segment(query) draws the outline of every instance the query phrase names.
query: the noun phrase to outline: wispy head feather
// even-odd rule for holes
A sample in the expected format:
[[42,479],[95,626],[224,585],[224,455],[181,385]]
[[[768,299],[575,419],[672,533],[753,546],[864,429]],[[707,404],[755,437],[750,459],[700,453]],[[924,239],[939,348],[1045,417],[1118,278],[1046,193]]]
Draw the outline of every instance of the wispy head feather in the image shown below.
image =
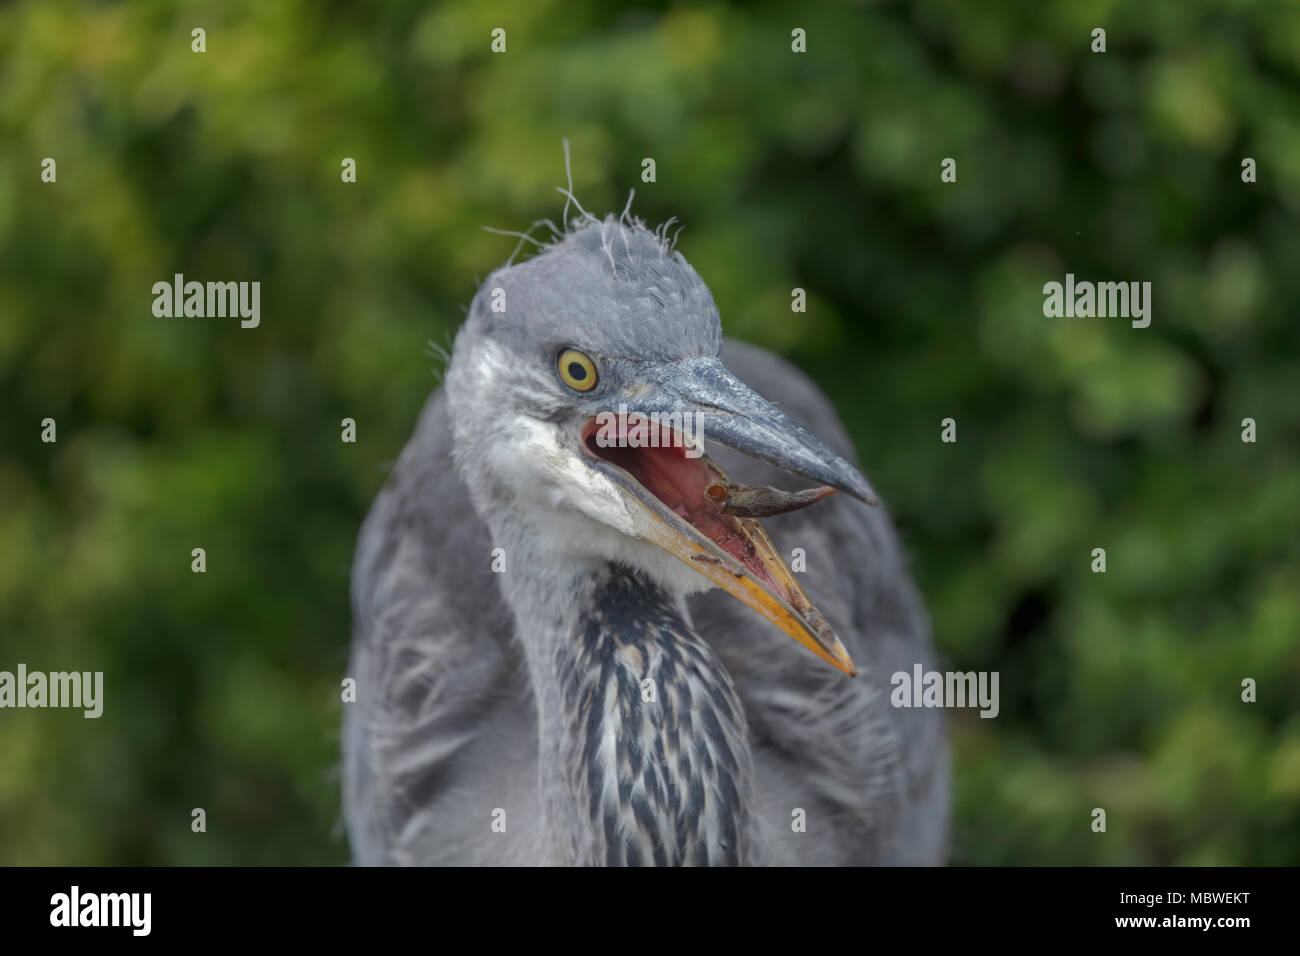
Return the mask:
[[[639,235],[653,239],[661,257],[674,254],[681,225],[669,240],[668,233],[677,218],[673,217],[651,230],[642,219],[631,212],[636,190],[631,189],[623,211],[616,217],[612,213],[601,219],[584,209],[574,193],[569,139],[562,140],[565,162],[566,186],[556,186],[556,191],[565,197],[561,220],[563,228],[559,228],[552,220],[544,218],[534,221],[524,232],[483,226],[483,230],[496,234],[516,237],[520,240],[504,264],[508,267],[513,265],[526,243],[531,243],[537,254],[554,247],[576,233],[590,227],[599,228],[601,240],[600,245],[616,276],[618,271],[611,245],[611,229],[617,230],[614,241],[621,240],[625,256],[632,256],[632,240]],[[531,235],[539,226],[546,226],[551,234],[545,241]],[[570,205],[577,207],[578,214],[569,218]]]

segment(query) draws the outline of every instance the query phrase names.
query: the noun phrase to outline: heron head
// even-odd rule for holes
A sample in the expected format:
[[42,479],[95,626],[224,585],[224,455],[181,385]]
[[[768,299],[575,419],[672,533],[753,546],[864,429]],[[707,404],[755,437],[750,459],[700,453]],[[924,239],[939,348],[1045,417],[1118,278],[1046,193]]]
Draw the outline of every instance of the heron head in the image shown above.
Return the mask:
[[[634,567],[675,595],[721,586],[838,669],[855,674],[849,654],[793,577],[756,518],[803,505],[838,490],[871,503],[875,499],[866,481],[854,467],[731,374],[720,362],[721,328],[713,298],[695,270],[657,234],[637,223],[611,217],[574,228],[527,262],[497,270],[484,282],[455,341],[446,382],[457,464],[480,514],[495,531],[529,529],[534,552],[528,560],[615,561]],[[713,441],[818,483],[820,488],[793,495],[735,484],[707,456]]]

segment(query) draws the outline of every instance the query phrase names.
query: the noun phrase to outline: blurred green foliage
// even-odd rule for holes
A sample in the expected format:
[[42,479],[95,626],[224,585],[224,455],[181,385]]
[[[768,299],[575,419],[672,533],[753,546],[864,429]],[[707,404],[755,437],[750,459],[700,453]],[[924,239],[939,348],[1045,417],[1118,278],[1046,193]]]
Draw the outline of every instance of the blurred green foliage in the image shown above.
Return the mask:
[[[427,342],[446,344],[476,286],[515,244],[479,227],[517,228],[560,213],[561,137],[573,140],[575,191],[588,210],[619,210],[635,185],[635,210],[653,224],[676,214],[686,225],[679,246],[713,288],[728,333],[785,352],[818,379],[843,412],[868,473],[891,505],[933,612],[937,640],[953,668],[1001,671],[1002,711],[996,721],[954,716],[955,863],[1280,863],[1300,862],[1300,228],[1300,7],[1280,2],[648,4],[620,13],[597,1],[112,3],[22,0],[0,10],[0,668],[104,670],[105,715],[95,722],[70,711],[0,712],[0,863],[342,863],[337,776],[338,699],[349,634],[348,570],[357,528],[436,378]],[[1153,324],[1043,318],[1041,285],[1070,271],[1082,278],[1154,282]],[[154,318],[151,286],[178,271],[190,278],[262,281],[262,326],[244,331],[235,320]],[[792,287],[809,290],[807,315],[788,312]],[[939,443],[940,419],[958,419],[958,443]],[[1258,184],[1241,183],[1241,157],[1258,160]],[[208,834],[190,833],[191,808],[207,809]],[[357,419],[359,442],[339,442],[341,418]],[[958,183],[940,183],[941,158],[958,160]],[[507,54],[489,53],[490,30],[507,29]],[[1109,811],[1106,836],[1088,828],[1094,806]],[[358,183],[340,183],[341,158],[357,159]],[[190,573],[190,550],[207,548],[207,574]],[[808,53],[790,53],[792,27],[807,29]],[[1108,573],[1090,573],[1092,548],[1107,548]],[[1239,701],[1245,676],[1259,681],[1259,703]],[[39,441],[44,417],[57,418],[58,444]],[[1240,441],[1242,418],[1258,421],[1259,443]],[[644,156],[657,159],[657,183],[639,182]],[[191,53],[191,28],[207,29],[207,53]],[[56,185],[39,181],[45,156],[58,160]],[[1108,52],[1089,51],[1095,26],[1107,28]]]

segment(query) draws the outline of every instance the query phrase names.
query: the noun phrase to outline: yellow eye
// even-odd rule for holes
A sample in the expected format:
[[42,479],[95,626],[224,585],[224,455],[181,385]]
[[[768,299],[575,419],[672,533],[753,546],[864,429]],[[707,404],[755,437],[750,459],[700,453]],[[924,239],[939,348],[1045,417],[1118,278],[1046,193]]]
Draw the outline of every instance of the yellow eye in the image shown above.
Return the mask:
[[591,359],[584,354],[574,349],[567,349],[558,356],[558,368],[560,376],[567,385],[576,390],[583,392],[590,391],[597,384],[597,374],[595,366]]

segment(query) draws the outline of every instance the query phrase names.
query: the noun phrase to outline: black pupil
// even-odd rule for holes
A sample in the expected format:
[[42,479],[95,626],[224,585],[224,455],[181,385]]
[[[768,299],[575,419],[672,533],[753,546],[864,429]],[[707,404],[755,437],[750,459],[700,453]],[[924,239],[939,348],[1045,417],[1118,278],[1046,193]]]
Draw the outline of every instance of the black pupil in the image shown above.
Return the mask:
[[583,381],[588,376],[585,368],[576,362],[571,362],[568,367],[569,372],[571,377],[578,381]]

